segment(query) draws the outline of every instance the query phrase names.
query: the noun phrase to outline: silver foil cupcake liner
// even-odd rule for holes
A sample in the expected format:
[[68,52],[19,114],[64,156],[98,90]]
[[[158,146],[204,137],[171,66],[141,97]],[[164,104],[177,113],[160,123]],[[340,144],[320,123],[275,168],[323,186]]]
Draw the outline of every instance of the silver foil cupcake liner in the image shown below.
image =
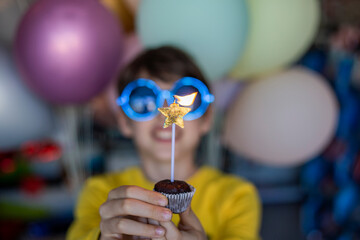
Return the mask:
[[172,212],[177,214],[180,213],[184,212],[187,209],[191,202],[193,196],[196,190],[194,187],[189,184],[191,191],[192,192],[173,194],[169,194],[161,192],[159,192],[168,198],[168,204],[166,207],[170,209]]

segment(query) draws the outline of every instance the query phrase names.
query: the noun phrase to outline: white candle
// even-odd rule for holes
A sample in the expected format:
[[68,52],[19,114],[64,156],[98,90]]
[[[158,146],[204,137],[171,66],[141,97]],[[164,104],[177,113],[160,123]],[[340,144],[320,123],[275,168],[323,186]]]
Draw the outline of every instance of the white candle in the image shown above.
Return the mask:
[[171,159],[171,182],[174,182],[174,166],[175,158],[174,160],[175,148],[175,123],[173,123],[172,126],[172,142]]
[[[191,108],[184,107],[180,107],[179,105],[188,106],[192,105],[194,101],[197,94],[198,93],[194,93],[186,96],[178,96],[174,95],[174,103],[170,104],[170,106],[169,107],[165,107],[159,108],[157,109],[166,117],[163,128],[166,128],[172,125],[172,138],[171,161],[171,182],[174,182],[174,178],[175,152],[175,124],[176,124],[182,128],[184,128],[184,125],[183,118],[187,113],[191,111]],[[179,102],[179,104],[177,102],[176,104],[176,98]]]

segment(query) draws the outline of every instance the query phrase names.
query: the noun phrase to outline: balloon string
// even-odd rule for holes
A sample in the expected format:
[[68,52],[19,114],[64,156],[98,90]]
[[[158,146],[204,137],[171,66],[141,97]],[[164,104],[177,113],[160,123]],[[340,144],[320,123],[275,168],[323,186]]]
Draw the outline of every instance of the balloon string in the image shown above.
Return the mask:
[[84,136],[83,142],[85,146],[85,151],[84,153],[86,161],[90,161],[90,164],[86,164],[85,170],[86,168],[87,172],[88,173],[84,176],[91,176],[93,173],[93,164],[91,160],[91,156],[93,153],[93,113],[92,109],[90,105],[85,107],[85,109],[83,113],[84,121]]
[[83,174],[81,170],[81,160],[78,141],[77,126],[77,113],[75,107],[68,107],[63,110],[64,118],[64,124],[63,128],[65,133],[64,140],[64,162],[66,167],[68,171],[68,178],[70,182],[71,187],[77,192],[80,188],[81,184],[84,179]]
[[79,176],[80,184],[85,180],[86,176],[86,172],[84,159],[85,155],[84,154],[85,152],[80,149],[80,143],[81,141],[79,133],[79,129],[80,121],[81,121],[84,114],[82,108],[76,108],[74,107],[75,112],[75,116],[74,120],[75,120],[73,127],[74,135],[73,140],[74,138],[74,154],[76,155],[78,172],[79,172]]

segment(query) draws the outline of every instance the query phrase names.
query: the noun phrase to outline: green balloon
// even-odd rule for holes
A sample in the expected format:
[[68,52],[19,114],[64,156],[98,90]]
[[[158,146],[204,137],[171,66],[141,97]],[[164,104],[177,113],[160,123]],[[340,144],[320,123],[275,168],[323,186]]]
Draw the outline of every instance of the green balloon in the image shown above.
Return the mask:
[[243,55],[239,57],[238,62],[230,74],[232,78],[242,79],[266,74],[270,72],[278,70],[298,60],[311,44],[317,32],[320,20],[320,8],[318,0],[248,0],[250,24],[249,29],[248,40]]
[[211,80],[215,80],[223,76],[232,68],[243,51],[247,35],[248,21],[247,6],[245,0],[228,0],[224,1],[214,0],[149,0],[141,2],[137,18],[137,29],[141,40],[145,47],[150,48],[166,45],[171,45],[179,48],[185,51],[191,55],[205,74]]

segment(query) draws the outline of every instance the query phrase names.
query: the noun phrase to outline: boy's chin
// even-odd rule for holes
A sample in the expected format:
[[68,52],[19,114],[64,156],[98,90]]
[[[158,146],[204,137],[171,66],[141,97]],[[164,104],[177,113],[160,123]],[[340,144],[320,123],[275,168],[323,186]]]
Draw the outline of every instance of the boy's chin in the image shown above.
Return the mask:
[[166,163],[171,162],[171,152],[166,152],[168,151],[160,153],[159,152],[156,154],[155,154],[154,158],[157,162]]

